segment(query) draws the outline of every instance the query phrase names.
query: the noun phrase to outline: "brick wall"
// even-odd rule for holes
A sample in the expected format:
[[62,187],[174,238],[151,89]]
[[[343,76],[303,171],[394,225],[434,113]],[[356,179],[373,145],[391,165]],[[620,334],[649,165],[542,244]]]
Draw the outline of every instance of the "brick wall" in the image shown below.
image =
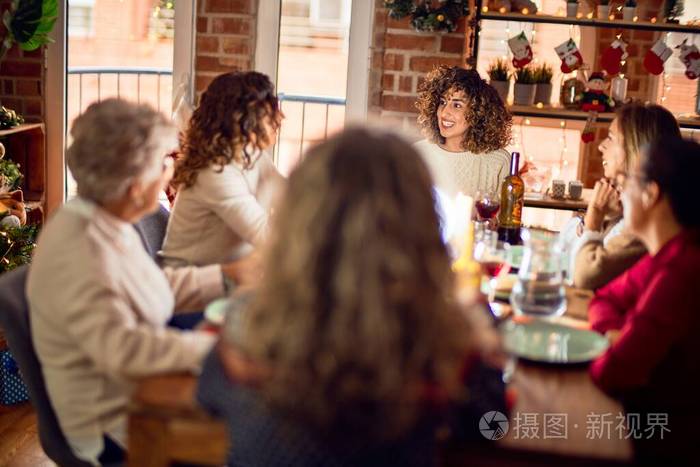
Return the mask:
[[410,18],[396,20],[388,17],[388,11],[381,6],[381,2],[377,2],[374,27],[373,50],[369,95],[370,111],[384,120],[405,127],[411,127],[415,125],[416,112],[415,107],[417,87],[426,73],[439,64],[454,65],[464,65],[465,43],[466,39],[465,30],[466,19],[463,18],[457,31],[453,33],[423,33],[414,31],[409,24]]
[[195,86],[198,97],[215,77],[222,73],[231,71],[252,69],[254,57],[256,25],[256,16],[258,0],[199,0],[198,5],[196,31]]
[[[42,121],[44,116],[45,72],[43,65],[45,50],[45,46],[31,52],[22,51],[15,44],[7,54],[0,65],[0,104],[16,111],[23,115],[27,121]],[[9,1],[1,1],[0,6],[0,12],[5,12],[9,5]],[[4,26],[0,24],[0,38],[4,38],[6,34]]]

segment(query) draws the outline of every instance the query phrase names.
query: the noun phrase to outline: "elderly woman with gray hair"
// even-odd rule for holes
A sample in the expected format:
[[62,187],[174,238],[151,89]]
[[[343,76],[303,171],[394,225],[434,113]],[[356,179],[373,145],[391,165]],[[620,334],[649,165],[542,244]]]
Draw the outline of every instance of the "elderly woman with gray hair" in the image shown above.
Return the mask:
[[109,463],[121,456],[126,445],[126,407],[132,387],[132,378],[168,371],[198,371],[203,357],[214,342],[214,336],[199,331],[183,332],[165,327],[174,310],[187,311],[200,309],[209,301],[224,294],[228,279],[247,283],[255,274],[255,265],[242,262],[198,268],[160,269],[146,252],[132,224],[158,208],[159,194],[172,176],[172,167],[166,155],[177,147],[176,130],[163,116],[147,106],[110,99],[90,106],[74,123],[71,133],[73,141],[67,152],[68,165],[77,183],[79,196],[59,209],[43,229],[29,274],[27,287],[33,340],[42,368],[50,398],[65,436],[77,456],[95,464]]

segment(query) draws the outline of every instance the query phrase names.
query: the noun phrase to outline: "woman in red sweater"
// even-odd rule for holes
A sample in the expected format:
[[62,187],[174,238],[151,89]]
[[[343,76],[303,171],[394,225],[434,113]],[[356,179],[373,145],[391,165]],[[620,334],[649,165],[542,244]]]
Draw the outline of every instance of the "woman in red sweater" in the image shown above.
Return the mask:
[[625,220],[632,232],[640,238],[649,252],[633,267],[596,293],[588,312],[593,329],[608,336],[611,342],[609,350],[591,364],[590,373],[596,384],[610,394],[622,399],[630,419],[639,416],[640,426],[631,420],[631,438],[635,439],[638,459],[658,463],[661,458],[687,462],[686,452],[693,443],[694,425],[700,413],[697,395],[700,379],[700,360],[697,354],[697,342],[700,337],[700,254],[697,178],[700,173],[700,145],[690,141],[673,139],[659,141],[643,152],[639,165],[626,177],[622,199]]

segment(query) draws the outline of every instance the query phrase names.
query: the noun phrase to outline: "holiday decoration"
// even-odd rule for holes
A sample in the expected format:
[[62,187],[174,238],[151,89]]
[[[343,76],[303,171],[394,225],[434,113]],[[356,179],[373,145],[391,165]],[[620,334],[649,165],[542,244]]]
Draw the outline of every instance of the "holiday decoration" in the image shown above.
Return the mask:
[[23,123],[24,121],[23,117],[15,112],[14,110],[8,109],[3,106],[0,106],[0,130],[12,128],[17,126]]
[[468,14],[468,1],[464,0],[384,0],[384,5],[389,11],[389,17],[396,19],[401,19],[407,16],[411,16],[411,24],[414,29],[418,31],[442,31],[453,32],[457,28],[459,20]]
[[672,55],[672,49],[665,43],[663,39],[659,39],[645,55],[643,63],[646,70],[652,74],[659,75],[664,72],[664,64],[668,58]]
[[587,82],[587,83],[585,92],[581,94],[579,101],[582,110],[586,111],[603,112],[607,112],[614,106],[614,102],[605,92],[608,86],[608,85],[603,74],[599,72],[593,72]]
[[503,13],[511,12],[511,11],[524,14],[532,14],[537,13],[538,9],[536,4],[529,0],[491,0],[489,3],[489,9]]
[[578,96],[581,95],[585,90],[585,83],[578,78],[574,77],[566,80],[562,83],[560,94],[560,102],[566,109],[579,109]]
[[563,73],[569,73],[578,69],[583,63],[583,58],[574,40],[570,39],[554,48],[555,50],[562,61],[560,68]]
[[508,44],[513,55],[512,63],[515,68],[523,68],[531,62],[533,58],[532,48],[523,31],[521,33],[508,40]]
[[601,59],[602,68],[610,75],[617,75],[621,70],[622,63],[628,56],[626,49],[628,44],[619,38],[614,40],[610,46],[604,50]]
[[686,67],[685,75],[690,79],[696,79],[700,74],[700,53],[696,45],[687,45],[687,39],[675,48],[680,48],[680,59]]

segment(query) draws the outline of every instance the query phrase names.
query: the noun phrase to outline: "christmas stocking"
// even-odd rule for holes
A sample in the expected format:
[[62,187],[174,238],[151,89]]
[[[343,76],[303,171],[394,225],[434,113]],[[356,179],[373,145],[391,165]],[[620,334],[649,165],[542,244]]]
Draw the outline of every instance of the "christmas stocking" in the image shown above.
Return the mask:
[[655,75],[663,74],[665,61],[672,55],[672,49],[667,46],[663,39],[659,39],[645,55],[643,65],[648,72]]
[[523,68],[533,60],[533,54],[531,46],[523,31],[520,34],[508,40],[508,44],[513,54],[512,64],[516,68]]
[[603,69],[610,75],[615,75],[619,73],[621,69],[621,61],[625,60],[628,55],[626,51],[627,43],[626,43],[620,39],[615,39],[607,49],[605,49],[601,57],[601,64]]
[[574,40],[570,39],[556,47],[555,50],[562,61],[560,68],[563,73],[569,73],[578,69],[583,63],[583,58]]
[[595,138],[595,128],[594,126],[597,120],[598,114],[597,112],[589,112],[587,120],[584,128],[581,134],[581,139],[584,143],[588,143],[592,142]]
[[700,74],[700,53],[698,50],[697,46],[693,45],[688,46],[685,39],[683,43],[676,47],[680,49],[680,59],[686,67],[686,76],[690,79],[696,79]]

